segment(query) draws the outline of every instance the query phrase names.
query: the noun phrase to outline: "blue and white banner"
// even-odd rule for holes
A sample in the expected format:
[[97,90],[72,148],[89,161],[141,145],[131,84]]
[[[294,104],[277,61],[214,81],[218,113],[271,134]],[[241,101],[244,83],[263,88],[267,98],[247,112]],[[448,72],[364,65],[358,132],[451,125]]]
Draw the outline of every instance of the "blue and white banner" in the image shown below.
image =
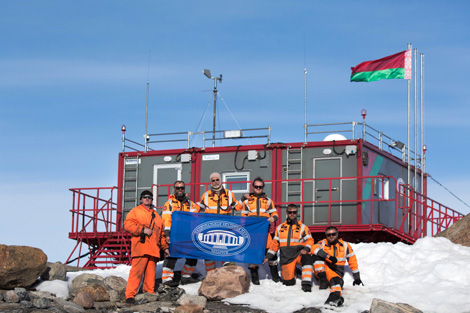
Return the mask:
[[172,221],[170,239],[170,253],[171,257],[182,258],[190,258],[221,261],[230,261],[244,263],[261,264],[264,260],[266,244],[269,228],[269,223],[266,218],[250,217],[245,217],[200,213],[193,213],[177,211],[172,213]]

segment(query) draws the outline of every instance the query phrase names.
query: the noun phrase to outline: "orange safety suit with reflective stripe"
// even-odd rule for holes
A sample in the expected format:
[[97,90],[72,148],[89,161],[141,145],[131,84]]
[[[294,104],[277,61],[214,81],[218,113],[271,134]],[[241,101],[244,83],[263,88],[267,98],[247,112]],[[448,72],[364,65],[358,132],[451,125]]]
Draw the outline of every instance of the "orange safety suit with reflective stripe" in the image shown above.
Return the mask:
[[[274,223],[278,220],[278,216],[277,211],[275,207],[274,202],[263,193],[259,194],[251,193],[249,198],[242,202],[242,211],[241,215],[244,216],[265,217],[267,218],[274,217]],[[272,236],[268,233],[266,246],[266,250],[270,248],[272,241]],[[270,266],[277,265],[277,262],[269,261]],[[250,267],[254,267],[255,265],[251,263]]]
[[[142,276],[144,276],[143,288],[143,292],[149,292],[154,293],[156,268],[156,264],[160,259],[160,251],[169,248],[164,237],[162,220],[159,214],[153,208],[149,209],[142,204],[134,208],[128,213],[124,222],[124,229],[131,234],[131,250],[132,264],[126,289],[126,298],[133,298],[137,293]],[[145,242],[141,243],[141,234],[144,228],[151,228],[153,233],[149,236],[145,235]]]
[[210,190],[206,192],[201,196],[201,200],[198,204],[204,213],[219,214],[227,215],[232,213],[232,209],[237,211],[241,210],[242,206],[236,199],[232,191],[225,189],[221,189],[220,195]]
[[[187,199],[182,202],[176,198],[176,197],[173,193],[163,207],[162,216],[165,236],[169,239],[172,219],[172,213],[175,211],[179,211],[195,213],[199,213],[199,206],[192,201]],[[174,269],[176,264],[177,258],[170,257],[165,259],[162,269],[162,282],[164,283],[173,280],[174,276]],[[188,278],[193,272],[197,264],[197,259],[186,259],[186,261],[182,273],[182,277]]]
[[[359,270],[356,255],[349,243],[339,239],[335,243],[330,245],[325,238],[314,245],[312,249],[314,255],[314,269],[315,275],[318,279],[318,274],[325,272],[329,283],[331,286],[330,292],[338,292],[342,293],[342,289],[345,265],[347,261],[355,277],[359,277]],[[337,263],[333,264],[327,258],[327,254],[328,254],[337,258]]]
[[[296,220],[291,221],[293,222],[286,221],[278,226],[270,248],[266,254],[267,260],[274,258],[277,252],[280,251],[280,260],[282,276],[285,284],[287,285],[291,285],[295,284],[295,269],[296,265],[302,265],[302,284],[306,284],[311,285],[313,270],[313,262],[309,253],[314,243],[314,241],[307,226]],[[307,254],[302,255],[300,250],[305,250]]]

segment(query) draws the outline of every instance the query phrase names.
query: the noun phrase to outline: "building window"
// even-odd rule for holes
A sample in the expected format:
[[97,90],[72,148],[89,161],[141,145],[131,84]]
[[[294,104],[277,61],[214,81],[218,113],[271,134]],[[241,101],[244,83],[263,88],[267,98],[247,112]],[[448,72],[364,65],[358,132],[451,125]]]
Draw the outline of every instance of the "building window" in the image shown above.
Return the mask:
[[388,200],[390,199],[390,195],[389,191],[390,185],[389,178],[387,177],[381,177],[375,179],[374,193],[379,199]]
[[[248,172],[236,172],[232,173],[223,173],[222,175],[222,179],[225,183],[224,184],[224,188],[229,189],[233,192],[236,193],[246,193],[250,192],[250,173]],[[243,182],[241,183],[231,183],[233,182]]]

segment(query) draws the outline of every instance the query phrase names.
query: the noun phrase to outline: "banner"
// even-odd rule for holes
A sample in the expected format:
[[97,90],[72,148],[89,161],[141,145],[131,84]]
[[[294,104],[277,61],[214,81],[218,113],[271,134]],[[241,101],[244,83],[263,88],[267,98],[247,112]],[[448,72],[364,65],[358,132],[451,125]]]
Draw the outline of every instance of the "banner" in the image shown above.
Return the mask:
[[172,214],[172,221],[170,237],[170,247],[169,249],[171,257],[180,258],[189,258],[220,261],[230,261],[244,263],[261,264],[264,259],[267,239],[269,228],[269,223],[266,218],[252,217],[243,217],[213,214],[174,211]]

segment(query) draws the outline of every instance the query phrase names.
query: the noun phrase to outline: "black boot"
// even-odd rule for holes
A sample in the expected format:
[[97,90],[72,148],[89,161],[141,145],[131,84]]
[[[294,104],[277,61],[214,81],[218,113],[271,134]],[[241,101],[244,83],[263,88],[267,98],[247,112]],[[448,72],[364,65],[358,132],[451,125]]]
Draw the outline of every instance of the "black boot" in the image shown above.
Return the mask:
[[278,272],[278,266],[276,265],[270,265],[270,271],[272,278],[273,281],[276,282],[280,282],[281,280],[281,279]]
[[250,266],[251,277],[252,283],[255,285],[260,285],[259,279],[258,268],[259,267],[251,268]]
[[317,274],[317,275],[319,279],[320,283],[319,289],[322,290],[327,289],[329,285],[326,274],[325,272],[321,272]]
[[341,306],[344,302],[344,298],[341,295],[339,291],[335,292],[331,292],[329,296],[325,303],[325,304],[337,307]]
[[311,292],[311,284],[306,284],[306,283],[304,284],[303,282],[302,286],[301,286],[303,291],[306,292]]

